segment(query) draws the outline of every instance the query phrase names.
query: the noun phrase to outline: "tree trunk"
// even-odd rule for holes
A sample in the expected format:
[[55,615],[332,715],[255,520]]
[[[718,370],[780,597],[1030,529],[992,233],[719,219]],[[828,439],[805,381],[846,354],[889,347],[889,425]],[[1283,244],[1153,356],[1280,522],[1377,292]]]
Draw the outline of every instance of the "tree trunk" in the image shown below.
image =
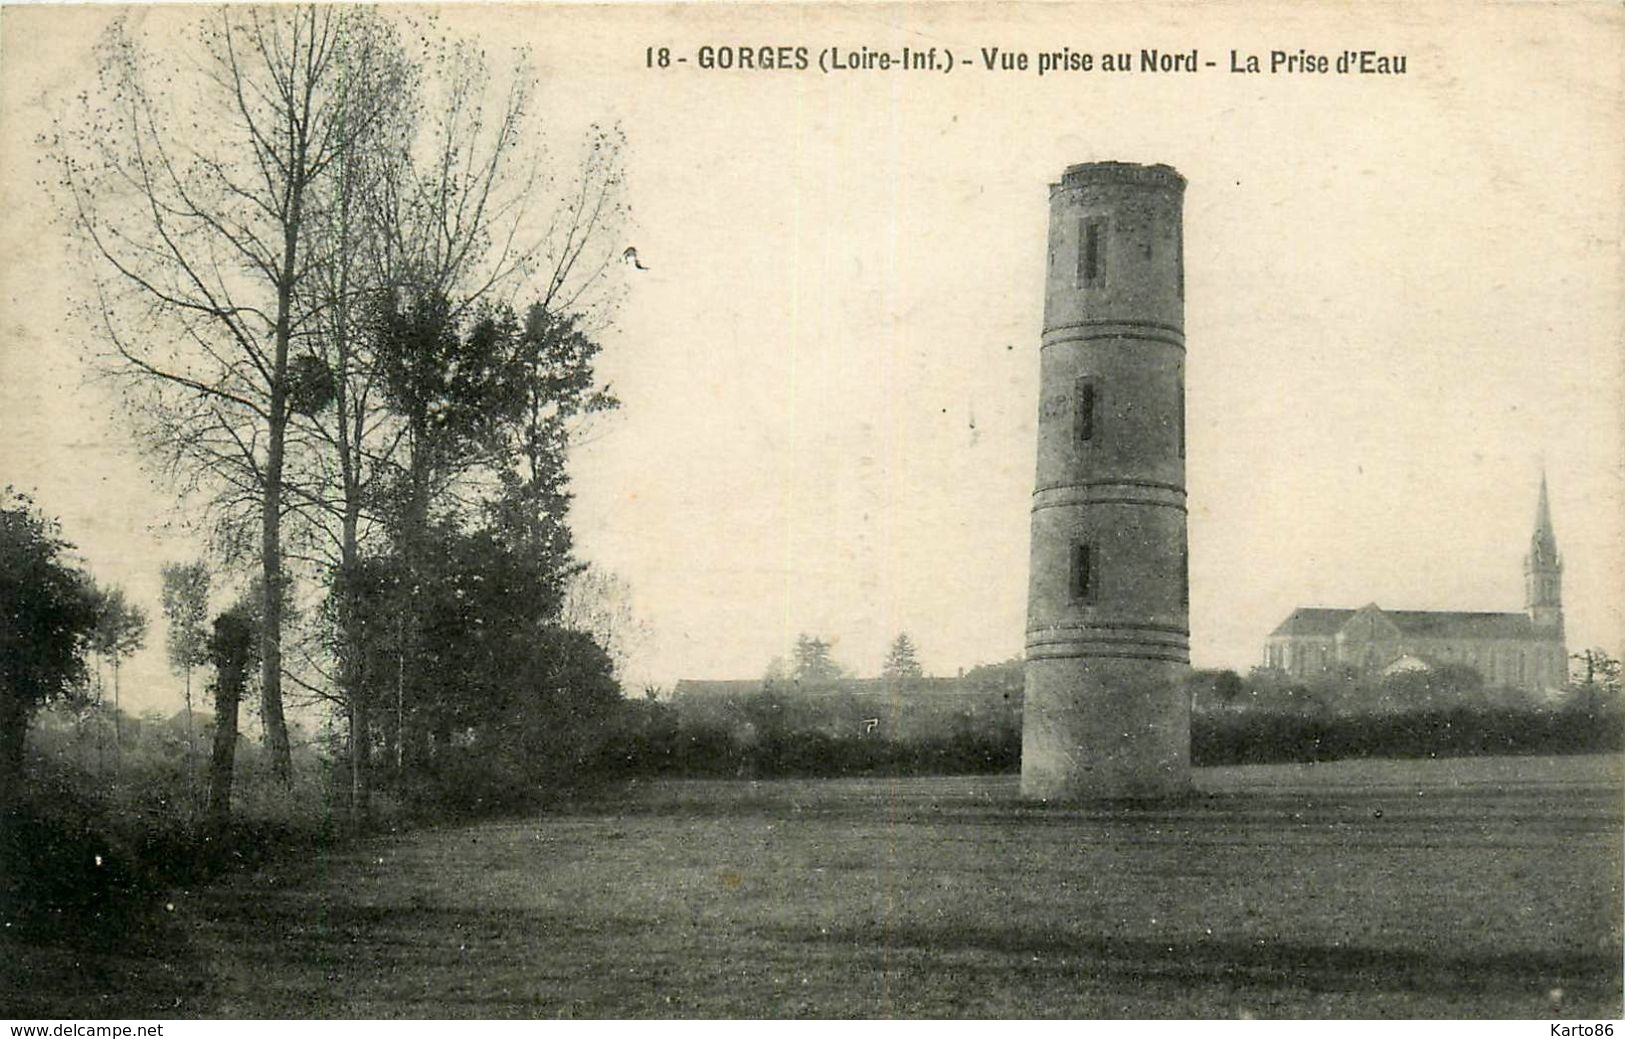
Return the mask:
[[367,650],[356,617],[357,589],[353,586],[360,566],[359,525],[362,502],[361,472],[364,465],[365,411],[362,401],[351,399],[352,355],[348,310],[350,265],[348,243],[351,202],[348,149],[340,178],[339,213],[341,243],[334,300],[334,340],[337,350],[335,406],[338,449],[344,508],[342,517],[340,574],[345,578],[341,611],[346,630],[341,633],[340,664],[340,690],[348,706],[350,779],[349,808],[352,829],[358,833],[366,828],[370,818],[369,776],[370,734],[364,661]]
[[[291,754],[282,703],[281,682],[282,571],[280,545],[280,510],[285,420],[274,420],[266,470],[267,483],[262,515],[263,622],[261,628],[261,687],[266,740],[273,776],[283,785],[291,784]],[[273,394],[273,414],[282,409],[281,392]]]
[[346,575],[343,595],[346,601],[341,608],[346,630],[342,632],[340,655],[340,687],[346,703],[349,725],[349,763],[350,779],[349,810],[352,827],[358,831],[364,829],[370,817],[370,790],[368,781],[370,729],[366,682],[362,662],[365,650],[356,620],[355,600],[358,594],[352,582],[359,569],[358,529],[359,519],[359,494],[353,484],[347,463],[345,484],[347,497],[341,552],[341,573]]
[[105,770],[105,706],[104,702],[105,684],[102,666],[98,657],[95,675],[96,694],[94,706],[94,720],[97,749],[97,761],[96,774],[98,781],[103,777]]
[[358,832],[364,830],[370,821],[370,788],[368,782],[369,734],[369,721],[365,701],[358,697],[353,697],[349,706],[350,744],[350,811],[352,828]]
[[[408,471],[409,497],[402,525],[402,561],[404,565],[406,594],[401,608],[400,651],[397,681],[397,767],[402,770],[422,765],[427,759],[425,748],[429,735],[423,728],[426,699],[418,665],[421,624],[419,595],[423,585],[424,551],[427,542],[429,485],[428,440],[428,416],[421,410],[409,418],[411,457]],[[410,665],[414,678],[409,691],[405,676]]]
[[238,732],[238,718],[241,689],[236,682],[224,679],[218,683],[216,694],[216,724],[210,770],[208,817],[211,830],[218,834],[224,832],[229,824],[231,791],[233,783],[234,755]]
[[398,716],[399,706],[397,694],[396,710],[390,710],[387,702],[384,707],[380,724],[384,765],[388,770],[389,782],[393,785],[398,785],[400,765],[399,728]]
[[192,666],[189,662],[184,669],[185,685],[184,697],[186,737],[187,741],[187,752],[186,761],[189,785],[193,782],[196,751],[195,740],[195,726],[193,706],[191,680]]
[[191,680],[192,666],[189,662],[184,669],[185,683],[185,707],[186,749],[185,762],[186,786],[189,809],[194,811],[199,805],[196,765],[197,751]]
[[115,698],[114,718],[115,746],[115,776],[120,772],[122,763],[122,745],[120,679],[120,664],[119,657],[115,655],[113,661],[114,686]]
[[[347,577],[342,594],[346,602],[340,607],[344,625],[339,652],[339,685],[347,710],[349,729],[349,814],[352,827],[358,831],[364,828],[370,813],[368,777],[370,726],[367,707],[367,692],[361,659],[365,651],[355,617],[356,589]],[[354,525],[347,514],[341,573],[354,576],[358,567]]]
[[284,218],[283,264],[278,282],[278,300],[269,401],[268,436],[262,507],[262,565],[264,589],[263,623],[261,633],[261,684],[267,745],[274,777],[284,786],[291,785],[291,752],[283,709],[281,683],[282,658],[281,647],[283,580],[280,528],[287,424],[288,420],[287,379],[294,283],[296,278],[302,190],[296,181],[290,188]]

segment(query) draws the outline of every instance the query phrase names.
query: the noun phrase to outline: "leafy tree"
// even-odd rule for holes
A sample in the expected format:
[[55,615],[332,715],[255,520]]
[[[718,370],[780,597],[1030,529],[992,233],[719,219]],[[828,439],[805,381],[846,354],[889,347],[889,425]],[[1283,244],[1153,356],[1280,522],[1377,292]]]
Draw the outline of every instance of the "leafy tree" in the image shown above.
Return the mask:
[[1189,673],[1186,683],[1194,712],[1202,713],[1234,707],[1244,698],[1244,687],[1242,678],[1233,670],[1194,669]]
[[[401,591],[396,649],[408,666],[398,666],[397,751],[399,758],[427,755],[453,721],[442,711],[447,699],[435,688],[437,661],[469,653],[477,643],[453,645],[435,627],[440,593],[460,588],[469,574],[489,577],[488,587],[518,580],[529,599],[530,623],[557,621],[567,582],[575,572],[566,514],[568,506],[566,454],[574,424],[615,404],[596,383],[591,363],[598,347],[566,322],[555,321],[533,306],[524,324],[504,306],[483,307],[463,328],[449,299],[437,295],[384,299],[376,348],[382,395],[400,421],[404,436],[394,458],[398,474],[382,507]],[[488,564],[499,557],[511,573],[499,576]]]
[[30,499],[7,488],[0,498],[0,794],[16,791],[22,775],[27,729],[34,711],[41,705],[80,690],[86,677],[85,656],[98,621],[98,598],[88,577],[64,559],[72,546],[61,538],[58,525],[39,513]]
[[400,637],[405,603],[398,560],[390,556],[359,556],[335,569],[323,610],[331,640],[328,648],[340,667],[336,693],[348,720],[349,815],[352,826],[362,828],[370,816],[371,775],[376,727],[386,742],[386,759],[398,761],[395,738],[404,701],[405,661]]
[[882,669],[882,677],[894,681],[923,677],[923,670],[917,658],[917,651],[914,643],[907,633],[900,633],[892,643],[887,653]]
[[540,628],[514,677],[511,696],[499,724],[481,729],[482,735],[495,740],[521,739],[521,760],[529,763],[524,773],[545,790],[571,789],[592,780],[623,703],[620,685],[615,679],[613,662],[606,651],[588,634],[551,625]]
[[499,326],[506,340],[504,384],[510,393],[510,417],[504,428],[495,470],[501,488],[490,508],[494,522],[513,542],[559,559],[568,559],[573,545],[566,519],[569,502],[566,454],[579,429],[593,416],[616,409],[620,402],[596,380],[593,362],[601,347],[583,330],[579,316],[550,312],[543,302],[530,307],[520,327],[509,313],[501,313]]
[[[373,633],[362,663],[368,674],[397,682],[398,696],[383,710],[386,745],[396,760],[395,780],[407,793],[470,806],[476,792],[483,805],[520,798],[534,784],[557,788],[578,782],[597,760],[596,748],[610,730],[621,695],[609,657],[587,633],[566,630],[557,624],[562,588],[552,562],[507,544],[491,530],[461,531],[450,523],[435,523],[419,547],[417,578],[409,593],[405,569],[395,556],[369,560],[364,571],[370,579],[347,596],[354,630]],[[410,598],[418,627],[409,657],[402,652],[400,619],[404,599]]]
[[[431,614],[437,605],[435,581],[457,573],[456,567],[436,553],[456,550],[454,536],[469,510],[455,508],[461,500],[451,492],[460,480],[495,457],[502,424],[512,413],[511,395],[503,383],[505,371],[502,331],[494,319],[484,318],[465,333],[458,324],[451,301],[443,295],[431,293],[379,299],[379,334],[376,348],[382,394],[402,427],[401,448],[394,454],[395,475],[381,504],[392,547],[390,564],[397,572],[397,699],[394,737],[397,767],[426,758],[431,734],[424,726],[444,723],[443,713],[436,719],[436,673],[430,658],[438,652]],[[437,502],[448,503],[438,520],[433,509]]]
[[834,681],[842,676],[842,670],[832,657],[830,643],[802,632],[798,637],[793,650],[791,677],[796,681],[810,683]]
[[166,651],[171,667],[184,676],[187,745],[189,756],[193,749],[193,718],[192,673],[194,668],[208,663],[209,630],[207,626],[208,602],[211,578],[207,567],[201,560],[190,563],[165,564],[162,569],[162,608],[166,621]]

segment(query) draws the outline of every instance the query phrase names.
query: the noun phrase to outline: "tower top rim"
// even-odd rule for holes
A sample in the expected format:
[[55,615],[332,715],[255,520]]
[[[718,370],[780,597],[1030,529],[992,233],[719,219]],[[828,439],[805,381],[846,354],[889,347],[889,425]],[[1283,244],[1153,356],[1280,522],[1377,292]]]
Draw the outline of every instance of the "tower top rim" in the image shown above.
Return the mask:
[[1116,161],[1099,161],[1074,164],[1066,168],[1060,182],[1052,187],[1063,188],[1105,183],[1125,183],[1158,186],[1181,192],[1187,184],[1185,178],[1171,166],[1164,164],[1147,165]]

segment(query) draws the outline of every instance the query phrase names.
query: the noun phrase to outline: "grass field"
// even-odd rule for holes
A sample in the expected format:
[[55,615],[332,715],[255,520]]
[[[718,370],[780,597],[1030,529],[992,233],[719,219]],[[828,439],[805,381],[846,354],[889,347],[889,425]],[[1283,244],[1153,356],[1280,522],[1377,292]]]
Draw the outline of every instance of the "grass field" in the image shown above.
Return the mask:
[[[1612,757],[1350,762],[1198,770],[1199,797],[1159,809],[1062,809],[1020,803],[1014,778],[659,783],[635,789],[628,802],[529,819],[413,833],[250,874],[175,900],[160,957],[107,953],[82,970],[77,1015],[143,1012],[166,1017],[669,1016],[1465,1017],[1618,1018],[1621,1014],[1621,762]],[[69,1013],[59,982],[31,986],[17,1016]],[[52,970],[51,950],[34,950],[36,967]]]

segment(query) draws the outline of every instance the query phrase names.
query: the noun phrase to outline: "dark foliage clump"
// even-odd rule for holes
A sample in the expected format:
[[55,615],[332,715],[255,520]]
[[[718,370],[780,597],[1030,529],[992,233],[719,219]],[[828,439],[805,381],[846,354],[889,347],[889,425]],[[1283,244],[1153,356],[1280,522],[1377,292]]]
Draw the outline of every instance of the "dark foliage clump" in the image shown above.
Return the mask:
[[1347,758],[1402,758],[1593,753],[1616,752],[1625,747],[1625,714],[1618,710],[1588,710],[1575,704],[1548,709],[1491,709],[1467,707],[1375,714],[1316,716],[1274,711],[1254,711],[1193,717],[1191,759],[1197,766],[1329,761]]

